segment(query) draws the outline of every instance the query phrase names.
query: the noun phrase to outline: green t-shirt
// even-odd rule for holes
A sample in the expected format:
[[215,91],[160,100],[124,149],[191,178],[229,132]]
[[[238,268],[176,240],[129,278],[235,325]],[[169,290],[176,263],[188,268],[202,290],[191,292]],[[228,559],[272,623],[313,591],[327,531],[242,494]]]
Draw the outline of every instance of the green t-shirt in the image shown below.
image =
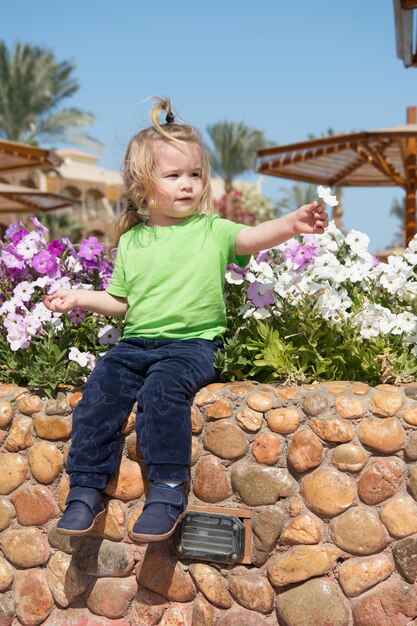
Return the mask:
[[122,235],[119,243],[114,271],[107,290],[111,295],[127,298],[129,307],[125,319],[124,337],[139,337],[151,339],[179,339],[200,338],[212,340],[226,331],[226,315],[223,294],[226,265],[233,262],[243,266],[249,261],[250,256],[236,257],[235,244],[237,235],[244,226],[221,218],[216,215],[195,215],[180,223],[164,227],[149,227],[142,223],[137,225]]

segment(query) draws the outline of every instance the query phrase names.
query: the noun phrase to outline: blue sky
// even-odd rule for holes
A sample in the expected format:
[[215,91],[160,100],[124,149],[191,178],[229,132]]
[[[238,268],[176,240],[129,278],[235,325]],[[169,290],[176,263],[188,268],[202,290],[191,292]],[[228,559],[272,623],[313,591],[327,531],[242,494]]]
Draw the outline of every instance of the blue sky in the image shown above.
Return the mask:
[[[264,131],[269,140],[281,144],[304,140],[310,132],[319,135],[331,126],[336,132],[370,130],[405,123],[406,106],[417,105],[417,68],[406,69],[396,55],[394,21],[392,0],[351,0],[347,2],[299,0],[212,0],[206,3],[187,0],[162,0],[155,2],[140,0],[75,0],[71,2],[44,0],[2,0],[0,38],[10,45],[20,41],[53,49],[58,60],[73,59],[77,65],[76,75],[81,84],[80,91],[66,104],[92,112],[98,121],[88,130],[107,146],[100,162],[106,167],[119,169],[127,142],[138,129],[148,124],[149,103],[142,100],[151,95],[169,94],[179,115],[205,132],[207,126],[222,120],[240,121]],[[390,243],[399,223],[389,215],[392,199],[402,199],[402,189],[355,188],[344,191],[345,227],[366,231],[371,239],[371,249],[375,251]],[[290,183],[274,178],[264,178],[263,189],[268,198],[277,199]]]

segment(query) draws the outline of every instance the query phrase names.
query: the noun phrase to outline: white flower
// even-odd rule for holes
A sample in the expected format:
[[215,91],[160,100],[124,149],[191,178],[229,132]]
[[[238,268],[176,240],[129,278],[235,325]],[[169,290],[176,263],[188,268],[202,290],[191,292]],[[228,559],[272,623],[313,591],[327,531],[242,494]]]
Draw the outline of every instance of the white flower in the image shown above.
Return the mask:
[[261,307],[256,309],[253,313],[253,317],[256,319],[265,319],[269,317],[271,317],[271,312],[267,309],[265,307]]
[[121,335],[120,330],[116,328],[111,325],[107,325],[98,330],[99,344],[104,345],[116,344]]
[[245,279],[243,275],[232,269],[227,271],[225,276],[226,280],[229,284],[235,284],[239,285],[243,283]]
[[15,301],[19,304],[25,302],[29,302],[31,296],[35,290],[34,284],[27,281],[23,281],[17,285],[14,289],[13,294],[14,292]]
[[367,252],[370,240],[368,236],[364,233],[355,230],[351,230],[346,237],[345,241],[349,246],[352,253],[361,256],[363,252]]
[[91,370],[94,368],[95,362],[95,357],[89,352],[80,352],[76,347],[72,347],[69,352],[69,357],[68,355],[69,360],[73,361],[77,363],[82,367],[86,367]]
[[331,196],[331,191],[330,187],[318,186],[317,191],[318,197],[322,199],[326,204],[333,207],[338,205],[339,203],[335,196]]
[[332,279],[336,272],[340,267],[340,263],[334,255],[330,253],[324,253],[323,255],[317,256],[314,263],[311,267],[311,274],[317,278],[328,279]]

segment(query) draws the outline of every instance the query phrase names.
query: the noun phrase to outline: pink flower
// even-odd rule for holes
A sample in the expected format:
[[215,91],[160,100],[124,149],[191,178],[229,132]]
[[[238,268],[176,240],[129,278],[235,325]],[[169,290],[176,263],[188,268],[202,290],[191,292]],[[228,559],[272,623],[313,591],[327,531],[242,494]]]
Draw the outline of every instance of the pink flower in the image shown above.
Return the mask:
[[41,274],[46,274],[50,276],[54,275],[58,269],[56,259],[47,249],[42,250],[32,258],[31,262],[36,271]]
[[84,321],[85,317],[85,313],[82,309],[78,308],[74,308],[73,310],[68,313],[68,318],[72,323],[76,325],[81,323]]

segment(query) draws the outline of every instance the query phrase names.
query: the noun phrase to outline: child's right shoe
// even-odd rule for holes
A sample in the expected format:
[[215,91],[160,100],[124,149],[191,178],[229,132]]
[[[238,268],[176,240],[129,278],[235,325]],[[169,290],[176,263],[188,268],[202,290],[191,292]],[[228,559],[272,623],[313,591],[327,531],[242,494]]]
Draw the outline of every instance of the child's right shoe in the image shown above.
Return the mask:
[[143,543],[162,541],[170,537],[186,514],[186,494],[184,482],[173,487],[161,482],[153,482],[151,486],[141,514],[134,525],[130,535],[133,540]]
[[86,534],[91,531],[96,520],[105,509],[102,499],[102,495],[100,490],[90,487],[85,487],[77,486],[70,489],[66,502],[66,508],[64,514],[57,524],[56,529],[61,534],[75,536],[81,536]]

